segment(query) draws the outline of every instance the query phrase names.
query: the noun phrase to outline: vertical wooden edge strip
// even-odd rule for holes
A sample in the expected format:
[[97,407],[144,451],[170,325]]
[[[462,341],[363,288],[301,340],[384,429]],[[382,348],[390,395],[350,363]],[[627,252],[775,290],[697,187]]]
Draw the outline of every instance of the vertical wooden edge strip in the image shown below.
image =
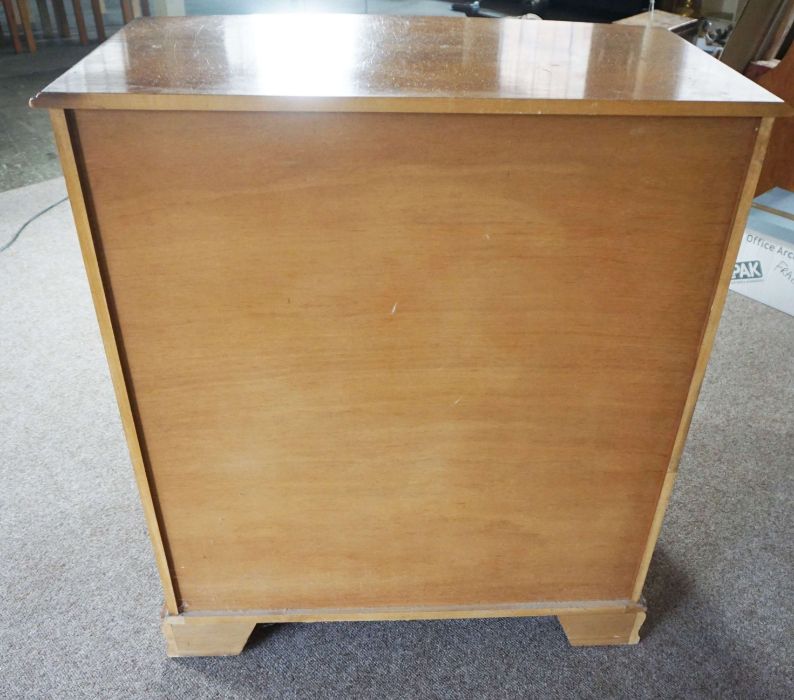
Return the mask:
[[668,471],[664,479],[646,544],[635,581],[631,599],[635,601],[640,601],[645,581],[662,525],[677,474],[677,471]]
[[179,612],[174,587],[151,489],[149,483],[126,385],[93,241],[89,218],[81,183],[75,154],[65,111],[61,110],[50,110],[50,117],[65,179],[86,272],[125,434],[128,448],[149,534],[154,551],[156,563],[163,587],[166,607],[169,613],[175,615]]
[[667,471],[677,470],[714,342],[730,284],[733,268],[739,249],[762,166],[773,124],[775,118],[762,118],[760,123],[744,184],[738,199],[717,285],[712,300],[704,330],[694,371],[675,441]]
[[761,171],[769,139],[774,121],[774,117],[763,117],[760,121],[752,153],[742,188],[738,198],[717,284],[715,289],[702,336],[695,366],[679,426],[675,438],[667,472],[664,478],[650,530],[633,589],[631,600],[640,601],[644,584],[672,491],[681,457],[703,381],[724,306],[732,275],[733,266],[739,249],[757,184]]

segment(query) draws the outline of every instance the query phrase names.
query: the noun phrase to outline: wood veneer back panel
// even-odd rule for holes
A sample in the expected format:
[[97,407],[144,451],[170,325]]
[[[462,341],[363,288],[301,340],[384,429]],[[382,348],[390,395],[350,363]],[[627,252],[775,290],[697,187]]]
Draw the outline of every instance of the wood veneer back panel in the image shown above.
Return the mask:
[[[84,183],[179,592],[185,609],[206,610],[478,604],[549,600],[600,600],[629,598],[669,458],[757,124],[747,119],[536,117],[455,115],[103,112],[75,113]],[[719,158],[720,177],[707,177]]]

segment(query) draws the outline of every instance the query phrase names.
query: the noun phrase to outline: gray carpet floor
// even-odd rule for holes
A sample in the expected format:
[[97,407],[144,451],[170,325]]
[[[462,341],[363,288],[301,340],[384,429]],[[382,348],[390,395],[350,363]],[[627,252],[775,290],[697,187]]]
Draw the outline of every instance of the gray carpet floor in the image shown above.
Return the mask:
[[[46,110],[33,110],[28,107],[28,100],[46,85],[60,75],[65,68],[81,59],[92,47],[67,44],[51,50],[44,48],[36,54],[9,54],[10,46],[3,47],[7,53],[0,55],[0,192],[60,176],[61,172],[51,130],[49,116]],[[5,219],[4,212],[0,209],[0,221]]]
[[[13,698],[794,698],[792,463],[794,459],[794,319],[731,292],[681,467],[681,473],[646,586],[649,617],[637,647],[571,649],[554,619],[527,619],[297,625],[259,627],[242,656],[232,658],[167,659],[158,626],[161,595],[68,207],[64,203],[38,219],[0,260],[0,697]],[[63,180],[55,179],[0,194],[0,245],[30,215],[64,195]]]

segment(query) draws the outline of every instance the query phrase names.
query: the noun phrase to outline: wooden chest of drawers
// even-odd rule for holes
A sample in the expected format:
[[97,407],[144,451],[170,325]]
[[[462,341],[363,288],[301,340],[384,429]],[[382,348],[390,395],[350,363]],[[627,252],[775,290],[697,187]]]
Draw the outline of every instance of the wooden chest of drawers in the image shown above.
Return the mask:
[[256,622],[558,615],[572,644],[634,644],[644,616],[641,592],[722,307],[732,266],[773,117],[787,109],[774,97],[667,31],[605,25],[427,18],[295,15],[134,21],[32,100],[50,110],[89,278],[165,594],[164,628],[171,655],[238,654]]

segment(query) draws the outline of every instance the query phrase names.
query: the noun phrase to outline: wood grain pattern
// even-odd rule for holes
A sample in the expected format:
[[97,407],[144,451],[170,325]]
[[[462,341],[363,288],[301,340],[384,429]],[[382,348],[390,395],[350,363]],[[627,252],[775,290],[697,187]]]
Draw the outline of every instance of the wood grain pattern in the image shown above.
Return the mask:
[[565,632],[569,642],[573,646],[633,645],[640,641],[639,631],[647,616],[643,609],[620,613],[597,613],[572,616],[565,615],[557,616]]
[[47,0],[37,0],[36,4],[37,6],[37,11],[42,30],[42,33],[45,38],[52,38],[54,34],[52,22],[47,4]]
[[132,0],[120,0],[121,5],[122,17],[122,21],[125,25],[133,20],[135,16],[133,7]]
[[93,238],[92,228],[74,150],[73,137],[66,114],[58,110],[50,110],[52,126],[74,218],[82,255],[118,405],[146,522],[164,592],[166,608],[170,614],[177,614],[178,608],[172,578],[165,551],[162,532],[142,455],[137,428],[128,396],[126,380],[120,359],[114,330],[105,294],[105,287],[99,268]]
[[391,621],[405,621],[416,620],[526,617],[573,616],[610,613],[619,614],[644,610],[644,607],[628,600],[601,601],[597,600],[582,601],[547,601],[540,603],[506,604],[486,606],[480,605],[451,605],[443,606],[413,605],[409,607],[399,606],[382,606],[374,608],[329,608],[258,610],[216,612],[208,611],[183,613],[177,616],[185,624],[203,624],[215,621],[262,623],[297,623],[370,621],[374,620]]
[[22,52],[22,45],[19,36],[19,29],[17,24],[15,10],[14,12],[13,0],[2,0],[4,12],[9,29],[9,33],[14,50],[17,54]]
[[168,616],[163,620],[162,629],[167,645],[167,655],[171,657],[220,656],[239,655],[255,626],[254,622],[239,622],[220,619],[206,620],[192,624],[185,624],[185,619],[178,616]]
[[17,9],[29,52],[34,54],[37,50],[37,47],[35,39],[33,35],[29,7],[28,0],[16,0]]
[[91,0],[92,10],[94,20],[97,33],[97,38],[99,42],[104,42],[107,38],[105,29],[102,4],[101,0]]
[[731,278],[752,201],[764,160],[774,121],[767,118],[760,121],[757,136],[743,186],[736,205],[721,264],[721,271],[714,291],[708,316],[705,325],[694,371],[673,446],[667,474],[661,488],[658,505],[652,521],[646,546],[633,590],[632,600],[640,600],[644,583],[669,500],[697,401],[702,385],[721,317]]
[[[629,599],[671,457],[756,137],[755,119],[613,119],[454,115],[105,112],[76,113],[79,148],[100,257],[160,512],[183,610],[305,609],[518,604],[525,602]],[[716,153],[722,154],[721,179],[704,181],[699,175]]]
[[65,9],[64,0],[52,0],[53,10],[58,29],[58,33],[61,38],[68,38],[70,35],[70,31],[67,14]]
[[742,4],[733,29],[722,53],[720,60],[738,72],[743,73],[751,61],[763,57],[764,44],[771,36],[770,32],[774,26],[781,18],[780,13],[787,0],[748,0]]
[[790,109],[773,95],[676,36],[660,29],[578,23],[513,21],[485,22],[479,19],[428,17],[381,17],[368,15],[273,16],[160,18],[133,22],[41,92],[33,101],[34,106],[93,109],[239,110],[566,114],[707,115],[761,116],[790,113]]
[[168,645],[168,656],[236,655],[240,653],[255,623],[302,623],[338,621],[454,619],[542,616],[557,616],[572,645],[637,644],[638,632],[645,615],[644,606],[626,601],[583,601],[485,607],[460,605],[443,607],[413,606],[409,608],[378,608],[248,611],[241,613],[184,613],[177,616],[165,615],[162,628]]
[[81,44],[86,45],[88,44],[88,37],[86,25],[82,7],[81,0],[73,0],[72,4],[75,17],[75,21],[77,26],[79,39]]

